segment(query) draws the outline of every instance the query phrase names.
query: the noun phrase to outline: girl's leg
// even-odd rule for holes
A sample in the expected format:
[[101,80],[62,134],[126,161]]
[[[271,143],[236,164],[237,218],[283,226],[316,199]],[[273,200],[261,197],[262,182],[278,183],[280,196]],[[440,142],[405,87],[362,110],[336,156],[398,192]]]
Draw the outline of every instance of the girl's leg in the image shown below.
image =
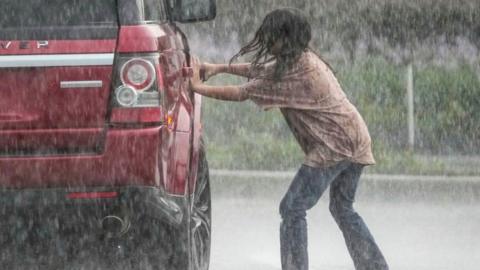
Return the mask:
[[308,270],[307,236],[306,211],[314,206],[330,183],[351,163],[347,162],[342,162],[334,166],[327,168],[314,168],[303,165],[298,172],[289,188],[280,205],[280,212],[282,219],[280,231],[281,256],[282,270]]
[[353,208],[353,204],[356,190],[363,166],[359,164],[352,164],[344,171],[331,183],[330,190],[330,211],[342,232],[344,236],[348,249],[357,270],[387,270],[388,266],[382,254],[362,218],[357,214]]

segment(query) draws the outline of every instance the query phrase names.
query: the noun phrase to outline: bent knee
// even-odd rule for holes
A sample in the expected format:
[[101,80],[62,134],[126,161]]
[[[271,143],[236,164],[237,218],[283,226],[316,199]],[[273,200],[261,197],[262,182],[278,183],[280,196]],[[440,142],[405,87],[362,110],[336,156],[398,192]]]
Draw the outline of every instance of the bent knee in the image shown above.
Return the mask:
[[356,213],[351,203],[330,202],[329,206],[329,210],[332,216],[337,220],[341,220],[349,217],[356,214]]

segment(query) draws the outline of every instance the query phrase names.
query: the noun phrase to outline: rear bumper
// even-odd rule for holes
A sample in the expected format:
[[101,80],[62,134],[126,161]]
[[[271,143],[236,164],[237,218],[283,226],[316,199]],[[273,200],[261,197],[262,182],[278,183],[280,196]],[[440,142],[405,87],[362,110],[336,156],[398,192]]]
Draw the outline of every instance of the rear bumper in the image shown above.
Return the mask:
[[[42,269],[139,269],[136,261],[150,256],[166,267],[154,269],[187,269],[187,267],[171,267],[170,265],[182,265],[174,260],[170,263],[168,259],[174,253],[174,258],[180,258],[180,262],[187,257],[188,225],[188,197],[174,197],[164,194],[162,190],[152,187],[123,187],[119,188],[74,189],[44,189],[0,190],[0,233],[0,264],[6,269],[36,269],[40,264]],[[101,225],[102,218],[113,214],[129,222],[129,229],[124,233],[110,238]],[[106,192],[119,194],[115,197],[100,199],[69,199],[70,192]]]

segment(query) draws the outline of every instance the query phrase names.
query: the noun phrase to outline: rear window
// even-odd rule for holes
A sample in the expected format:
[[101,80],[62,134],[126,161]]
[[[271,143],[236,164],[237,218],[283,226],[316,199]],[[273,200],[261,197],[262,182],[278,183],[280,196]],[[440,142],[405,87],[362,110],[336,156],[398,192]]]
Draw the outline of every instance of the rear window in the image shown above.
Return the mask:
[[113,25],[117,24],[116,0],[24,0],[1,0],[2,17],[0,15],[0,28],[46,27],[65,26]]
[[162,22],[166,20],[167,21],[165,8],[163,0],[144,0],[145,20],[145,21],[150,22]]
[[120,24],[125,25],[135,25],[149,23],[159,23],[167,21],[167,16],[164,4],[165,0],[118,0],[119,10]]

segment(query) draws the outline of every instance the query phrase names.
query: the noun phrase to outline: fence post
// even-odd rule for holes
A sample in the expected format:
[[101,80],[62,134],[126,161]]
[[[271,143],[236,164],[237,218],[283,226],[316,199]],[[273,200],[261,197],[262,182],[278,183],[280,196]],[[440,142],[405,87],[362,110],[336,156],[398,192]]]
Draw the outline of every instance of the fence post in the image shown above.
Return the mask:
[[415,140],[415,130],[414,107],[414,96],[413,73],[413,66],[412,62],[409,62],[407,68],[407,95],[408,117],[408,146],[409,150],[413,151],[414,150]]

